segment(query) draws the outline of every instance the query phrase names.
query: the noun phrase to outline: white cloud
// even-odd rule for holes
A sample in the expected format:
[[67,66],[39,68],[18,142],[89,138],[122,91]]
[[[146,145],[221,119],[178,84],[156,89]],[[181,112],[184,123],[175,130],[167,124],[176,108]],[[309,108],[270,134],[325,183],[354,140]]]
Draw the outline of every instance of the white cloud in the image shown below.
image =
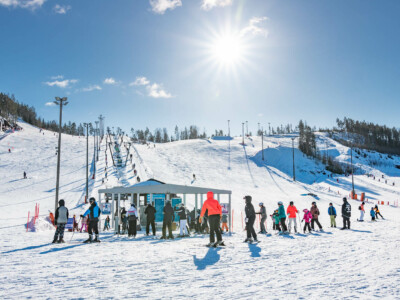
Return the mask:
[[263,117],[263,115],[264,114],[260,113],[256,115],[259,117]]
[[162,85],[156,83],[152,83],[154,84],[147,85],[148,96],[154,98],[171,98],[172,96],[170,93],[166,92],[162,86]]
[[47,102],[46,101],[45,106],[55,106],[55,103],[53,102]]
[[182,6],[182,1],[180,0],[150,0],[150,4],[152,8],[152,11],[158,14],[164,14],[166,10],[170,9],[172,10],[179,6]]
[[8,7],[19,8],[24,8],[34,10],[40,7],[44,4],[46,0],[0,0],[0,5]]
[[136,77],[136,80],[128,85],[132,86],[140,86],[147,85],[151,82],[145,77],[141,76],[142,77]]
[[228,6],[232,4],[232,0],[203,0],[202,3],[201,8],[204,10],[210,10],[215,7],[221,7]]
[[63,80],[56,80],[48,82],[45,82],[43,83],[49,86],[56,86],[62,88],[66,88],[71,84],[73,84],[77,82],[79,80],[73,79],[67,79]]
[[55,76],[54,76],[49,77],[53,80],[63,79],[65,77],[62,75],[57,75]]
[[80,89],[80,91],[85,92],[90,92],[96,90],[102,90],[102,88],[98,85],[91,85],[85,88]]
[[240,35],[243,36],[248,34],[252,34],[253,36],[260,35],[266,37],[268,36],[268,32],[266,28],[263,27],[263,23],[269,18],[265,17],[252,17],[254,18],[250,19],[249,24],[244,28],[240,31]]
[[58,14],[66,14],[71,8],[71,6],[69,5],[61,5],[57,4],[53,7],[53,11]]
[[106,78],[103,83],[106,84],[111,85],[115,85],[117,83],[114,78],[110,77],[111,78]]

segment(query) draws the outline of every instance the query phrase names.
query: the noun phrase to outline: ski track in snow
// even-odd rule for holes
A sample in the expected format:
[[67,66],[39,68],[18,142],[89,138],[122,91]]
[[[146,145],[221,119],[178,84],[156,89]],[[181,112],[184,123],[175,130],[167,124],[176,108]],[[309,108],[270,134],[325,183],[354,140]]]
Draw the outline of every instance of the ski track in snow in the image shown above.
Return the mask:
[[[226,189],[231,189],[234,214],[234,235],[224,236],[227,248],[206,248],[208,236],[197,235],[189,238],[164,241],[143,236],[140,232],[135,240],[102,231],[100,244],[81,244],[88,234],[65,232],[65,244],[51,245],[54,230],[27,232],[21,223],[26,222],[28,209],[33,213],[35,203],[40,203],[40,215],[47,215],[48,210],[54,210],[54,193],[56,169],[55,147],[57,143],[57,136],[46,130],[44,135],[33,127],[23,123],[24,131],[11,134],[0,141],[0,169],[3,175],[0,179],[0,270],[0,299],[8,299],[123,298],[146,298],[150,299],[183,298],[227,299],[231,298],[260,299],[369,299],[382,297],[388,299],[400,298],[398,279],[400,275],[400,232],[399,209],[388,206],[379,206],[385,219],[372,223],[369,216],[370,204],[366,204],[366,221],[362,223],[354,221],[359,217],[357,201],[352,201],[352,230],[341,231],[337,228],[330,228],[327,213],[328,202],[333,202],[338,212],[337,225],[341,228],[340,208],[341,198],[349,193],[352,178],[339,176],[339,182],[316,172],[321,168],[296,152],[298,180],[295,184],[291,181],[291,160],[281,156],[286,150],[291,154],[291,136],[265,137],[265,165],[260,158],[261,141],[254,137],[243,153],[240,137],[230,141],[230,171],[228,167],[228,141],[190,140],[148,147],[144,145],[135,145],[134,162],[142,181],[155,174],[157,179],[168,183],[191,184],[193,172],[197,178],[193,185]],[[293,199],[300,212],[316,200],[321,212],[321,222],[326,232],[283,236],[273,235],[258,235],[262,243],[249,245],[243,242],[245,235],[242,228],[243,195],[252,194],[254,207],[263,200],[270,215],[279,200],[286,205]],[[88,207],[82,203],[85,186],[86,139],[63,135],[60,192],[60,197],[65,199],[71,215],[79,215]],[[378,177],[385,173],[388,180],[397,182],[395,187],[362,175],[354,176],[358,192],[364,190],[370,199],[391,201],[400,199],[400,190],[397,186],[398,171],[383,168],[375,169],[365,167]],[[98,188],[136,184],[130,162],[123,168],[114,170],[108,148],[108,179],[102,184],[105,173],[104,141],[101,146],[96,178],[90,181],[90,195],[97,197]],[[321,143],[328,141],[330,151],[337,151],[344,160],[348,159],[347,148],[322,135]],[[89,164],[93,158],[93,139],[89,140]],[[320,200],[302,195],[309,192],[317,194]],[[121,155],[124,164],[127,153],[121,146]],[[268,217],[267,228],[271,233],[272,220]],[[313,184],[314,172],[321,178]],[[23,170],[27,171],[28,179],[22,179]],[[12,153],[7,153],[10,146],[14,147]],[[221,202],[228,201],[221,195]],[[364,164],[361,158],[357,163]]]

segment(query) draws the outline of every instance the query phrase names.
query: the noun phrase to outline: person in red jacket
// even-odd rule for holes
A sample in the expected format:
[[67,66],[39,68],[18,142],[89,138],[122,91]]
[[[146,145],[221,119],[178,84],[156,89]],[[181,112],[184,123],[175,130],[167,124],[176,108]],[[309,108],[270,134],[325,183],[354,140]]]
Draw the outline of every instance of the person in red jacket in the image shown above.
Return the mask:
[[289,228],[289,233],[291,232],[292,222],[294,223],[294,230],[296,234],[297,232],[297,228],[296,215],[298,212],[297,208],[294,206],[294,202],[292,200],[287,208],[287,213],[289,220],[288,226]]
[[[214,194],[210,190],[207,194],[207,199],[204,203],[201,210],[199,222],[201,223],[204,215],[208,210],[208,217],[210,228],[210,243],[206,246],[211,246],[224,245],[220,229],[220,220],[222,213],[222,209],[218,201],[214,199]],[[216,234],[217,238],[217,243],[215,240],[214,233]]]

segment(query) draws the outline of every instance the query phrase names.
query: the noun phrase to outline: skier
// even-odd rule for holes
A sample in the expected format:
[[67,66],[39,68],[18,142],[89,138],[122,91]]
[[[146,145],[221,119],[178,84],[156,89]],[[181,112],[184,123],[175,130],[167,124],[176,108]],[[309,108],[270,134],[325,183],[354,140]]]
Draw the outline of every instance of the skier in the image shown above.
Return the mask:
[[104,227],[103,231],[109,230],[110,228],[110,218],[108,215],[105,220]]
[[27,175],[25,171],[24,171],[23,175],[25,180],[26,178],[27,180]]
[[162,235],[161,239],[167,239],[166,232],[167,227],[168,227],[168,231],[169,235],[168,234],[168,239],[174,239],[174,237],[172,233],[172,222],[173,222],[175,218],[173,209],[170,201],[167,201],[165,206],[164,207],[163,211],[164,215],[163,222]]
[[329,204],[328,213],[329,217],[330,215],[331,227],[335,227],[336,229],[336,219],[337,213],[336,215],[336,210],[332,203]]
[[[199,219],[199,223],[201,224],[203,217],[207,210],[208,214],[208,217],[210,225],[210,243],[206,246],[213,246],[215,247],[219,245],[224,246],[224,242],[222,241],[222,237],[220,229],[220,220],[222,213],[222,209],[218,201],[214,199],[214,193],[210,191],[207,194],[207,198],[202,207]],[[215,234],[217,238],[217,242],[215,242]]]
[[265,226],[265,221],[267,220],[267,216],[266,209],[263,203],[261,202],[260,204],[259,202],[260,212],[255,213],[261,215],[260,228],[260,232],[258,233],[267,233]]
[[[178,213],[179,219],[180,233],[180,237],[187,236],[189,236],[189,233],[187,229],[187,219],[186,208],[185,208],[183,203],[181,203],[179,207],[175,207],[174,210],[175,211]],[[185,230],[185,235],[184,233]]]
[[281,231],[280,226],[279,224],[280,222],[278,210],[275,210],[273,214],[271,215],[270,215],[272,219],[273,223],[273,230]]
[[255,234],[254,225],[256,216],[254,208],[251,202],[252,201],[252,197],[248,195],[244,197],[246,204],[245,208],[245,212],[246,220],[245,218],[246,223],[247,237],[244,242],[247,242],[252,243],[254,238],[254,242],[258,242],[256,232]]
[[147,237],[149,234],[150,224],[152,227],[153,236],[156,236],[155,218],[156,209],[153,207],[151,203],[148,203],[144,213],[147,215],[146,226],[146,233]]
[[139,176],[137,176],[137,182],[139,183],[141,181]]
[[298,213],[298,211],[296,207],[294,206],[294,202],[292,201],[290,201],[290,205],[287,208],[287,212],[286,210],[288,217],[289,215],[289,225],[288,223],[289,229],[289,234],[291,231],[291,225],[293,221],[294,223],[294,232],[297,233],[297,226],[296,217],[296,213]]
[[[80,216],[83,218],[87,216],[88,216],[88,223],[89,223],[88,228],[89,238],[83,243],[100,242],[98,235],[99,235],[98,228],[99,216],[100,218],[101,211],[94,197],[91,197],[89,200],[90,206],[84,214]],[[92,240],[92,235],[93,231],[95,234],[95,238],[96,239]]]
[[65,243],[63,239],[64,234],[65,226],[68,220],[69,212],[67,208],[65,206],[65,201],[62,199],[58,201],[59,205],[60,206],[56,209],[55,216],[55,224],[57,227],[54,237],[52,244],[53,243]]
[[360,219],[356,220],[362,222],[364,221],[365,208],[364,207],[365,203],[363,201],[362,203],[359,207],[360,213]]
[[375,212],[374,207],[371,207],[370,213],[371,217],[371,221],[376,221],[375,218],[376,213]]
[[137,232],[137,223],[138,215],[137,210],[134,203],[132,203],[131,206],[126,214],[128,218],[129,221],[128,236],[129,237],[133,236],[135,239]]
[[197,175],[193,174],[193,180],[196,180],[196,176]]
[[87,232],[88,230],[88,228],[89,216],[88,216],[84,218],[82,218],[82,220],[80,232],[82,232],[83,227],[84,229],[84,231]]
[[74,232],[76,228],[76,231],[79,231],[79,227],[78,224],[79,220],[77,223],[76,219],[76,215],[74,215],[73,218],[73,232]]
[[223,214],[222,217],[222,226],[221,231],[223,234],[225,229],[227,233],[229,231],[228,226],[228,216],[227,214]]
[[307,228],[310,234],[311,232],[311,228],[310,224],[312,219],[312,215],[308,209],[305,209],[303,210],[304,214],[302,222],[303,222],[304,219],[305,223],[303,230],[303,233],[305,233]]
[[285,233],[289,232],[288,231],[286,224],[286,216],[284,206],[282,201],[279,201],[278,204],[278,214],[281,226],[282,226],[280,233],[280,234]]
[[342,212],[343,222],[343,226],[342,230],[346,229],[350,229],[350,224],[351,210],[351,206],[348,202],[346,197],[343,198]]
[[311,226],[312,230],[315,230],[314,225],[314,223],[318,223],[317,224],[321,232],[323,230],[322,226],[319,221],[318,218],[318,217],[320,214],[319,210],[316,204],[316,202],[312,202],[312,206],[310,210],[310,212],[312,215]]
[[127,230],[128,221],[127,212],[124,206],[121,211],[121,214],[122,226],[123,224],[122,229],[122,234],[125,234]]
[[383,219],[385,218],[382,216],[378,207],[378,205],[375,205],[374,209],[376,214],[375,217],[376,215],[376,219],[378,219],[378,215]]

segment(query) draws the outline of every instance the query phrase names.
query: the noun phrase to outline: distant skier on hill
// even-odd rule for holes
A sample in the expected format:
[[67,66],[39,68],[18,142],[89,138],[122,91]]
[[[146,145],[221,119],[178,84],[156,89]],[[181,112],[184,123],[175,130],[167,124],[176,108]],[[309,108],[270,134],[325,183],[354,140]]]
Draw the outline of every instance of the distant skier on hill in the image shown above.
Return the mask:
[[351,206],[348,202],[346,197],[343,198],[342,212],[343,222],[343,226],[342,230],[346,229],[350,229],[350,224],[351,210]]
[[247,237],[244,242],[249,242],[249,243],[253,242],[253,238],[255,242],[258,242],[257,236],[254,229],[254,225],[256,216],[254,208],[251,202],[252,201],[252,197],[248,195],[244,197],[244,199],[246,204],[245,209],[245,219],[246,225]]
[[[199,219],[199,223],[202,224],[202,219],[207,210],[209,219],[210,229],[210,243],[206,246],[213,246],[215,247],[219,245],[224,245],[220,229],[220,219],[222,214],[222,210],[221,206],[218,201],[214,197],[214,193],[210,191],[207,194],[207,198],[202,207]],[[215,234],[217,238],[217,242],[215,242]]]
[[59,203],[59,207],[56,209],[54,223],[57,227],[54,237],[52,244],[53,243],[64,243],[63,237],[64,235],[65,226],[68,221],[69,212],[67,208],[65,206],[65,202],[62,198],[58,203]]
[[27,175],[25,171],[24,171],[23,175],[25,180],[26,178],[27,180]]
[[[99,216],[100,218],[101,211],[94,197],[91,197],[89,200],[90,206],[88,210],[82,215],[80,216],[83,218],[87,216],[89,217],[88,221],[89,223],[88,228],[89,238],[84,242],[87,243],[96,242],[100,242],[100,241],[98,237],[99,233],[98,228]],[[95,238],[93,241],[92,237],[93,231],[95,234]]]

